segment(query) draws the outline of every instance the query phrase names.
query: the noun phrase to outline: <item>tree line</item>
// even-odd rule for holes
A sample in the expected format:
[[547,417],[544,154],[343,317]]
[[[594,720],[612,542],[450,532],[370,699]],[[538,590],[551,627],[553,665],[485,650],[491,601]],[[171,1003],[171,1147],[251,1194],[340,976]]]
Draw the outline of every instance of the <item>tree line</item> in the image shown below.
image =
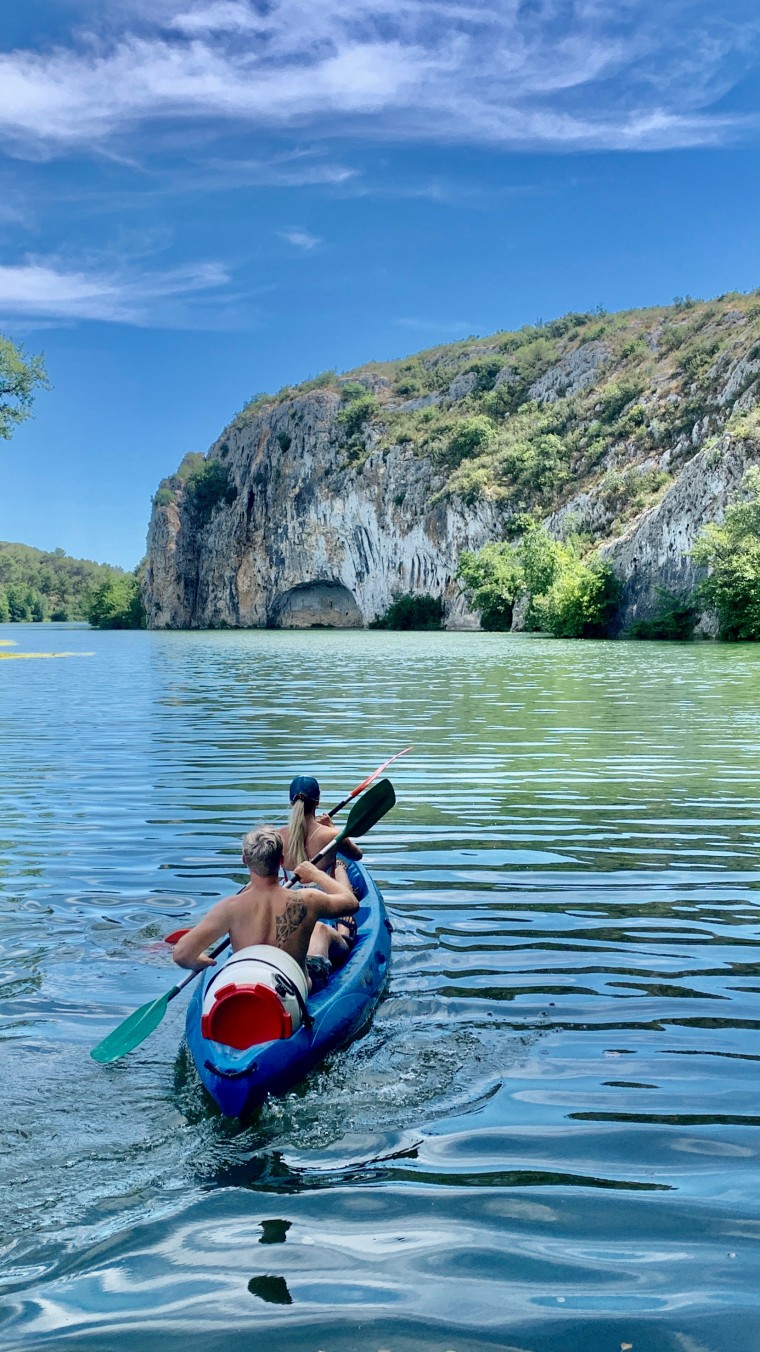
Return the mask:
[[0,542],[0,623],[86,620],[98,627],[142,627],[144,616],[137,575],[114,566],[68,556],[61,548],[45,551],[17,543]]

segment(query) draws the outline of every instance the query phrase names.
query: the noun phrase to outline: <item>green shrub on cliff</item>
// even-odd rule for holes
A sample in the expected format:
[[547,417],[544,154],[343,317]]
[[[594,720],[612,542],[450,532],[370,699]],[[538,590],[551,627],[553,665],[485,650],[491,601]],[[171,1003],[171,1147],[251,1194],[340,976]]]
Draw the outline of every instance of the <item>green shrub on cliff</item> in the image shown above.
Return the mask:
[[760,637],[760,469],[752,468],[745,475],[744,487],[747,497],[727,507],[723,525],[708,524],[691,552],[696,564],[709,569],[708,577],[699,585],[698,593],[702,602],[717,613],[721,639],[757,641]]
[[496,356],[488,356],[479,359],[472,363],[467,369],[476,376],[475,393],[492,391],[497,377],[505,364],[505,358]]
[[369,393],[367,386],[363,382],[350,380],[345,382],[341,389],[341,400],[342,404],[347,404],[364,397]]
[[492,422],[484,415],[477,415],[466,419],[460,424],[449,441],[442,458],[450,465],[458,465],[462,460],[476,456],[486,450],[495,439],[496,434]]
[[[452,438],[447,462],[457,464],[450,478],[450,489],[471,501],[482,495],[505,499],[522,508],[540,505],[551,500],[567,477],[573,448],[570,440],[560,434],[561,416],[553,405],[549,412],[540,412],[528,404],[498,429],[482,415],[466,420]],[[454,460],[453,450],[463,445],[469,453]]]
[[186,479],[186,499],[199,524],[204,525],[210,521],[215,509],[223,503],[230,504],[234,501],[237,491],[230,481],[229,471],[218,459],[212,459],[198,464],[192,468]]
[[351,382],[343,389],[342,396],[344,405],[337,414],[336,420],[343,432],[347,441],[357,436],[363,431],[365,425],[377,411],[377,399],[357,382]]

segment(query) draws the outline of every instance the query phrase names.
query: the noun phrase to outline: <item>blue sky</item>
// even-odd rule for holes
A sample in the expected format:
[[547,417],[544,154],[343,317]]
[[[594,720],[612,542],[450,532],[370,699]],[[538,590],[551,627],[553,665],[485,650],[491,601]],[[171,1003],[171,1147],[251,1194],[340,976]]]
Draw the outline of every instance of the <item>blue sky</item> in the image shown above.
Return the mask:
[[133,566],[143,553],[151,493],[187,450],[204,450],[249,396],[317,373],[600,304],[609,309],[760,286],[760,11],[745,0],[615,0],[403,0],[65,0],[28,0],[0,19],[0,331],[45,354],[53,389],[38,398],[34,419],[0,447],[0,537]]

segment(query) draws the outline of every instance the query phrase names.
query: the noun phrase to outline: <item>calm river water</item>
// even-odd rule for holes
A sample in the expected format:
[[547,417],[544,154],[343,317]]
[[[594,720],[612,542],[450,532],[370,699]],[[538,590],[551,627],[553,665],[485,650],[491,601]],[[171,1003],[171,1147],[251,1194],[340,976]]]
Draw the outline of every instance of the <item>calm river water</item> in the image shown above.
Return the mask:
[[[542,1352],[749,1352],[760,1347],[760,651],[750,647],[555,642],[497,635],[347,633],[97,633],[65,626],[6,626],[4,652],[67,650],[76,657],[0,662],[1,1177],[3,1229],[0,1342],[5,1350],[91,1348],[95,1352],[286,1352],[475,1352],[492,1348]],[[365,1036],[243,1127],[214,1114],[181,1047],[184,1012],[180,998],[147,1044],[113,1067],[96,1066],[87,1051],[133,1008],[171,986],[175,975],[160,937],[242,882],[238,839],[254,822],[284,819],[287,782],[299,770],[319,775],[327,806],[407,742],[416,749],[393,770],[399,805],[365,842],[396,929],[390,987]]]

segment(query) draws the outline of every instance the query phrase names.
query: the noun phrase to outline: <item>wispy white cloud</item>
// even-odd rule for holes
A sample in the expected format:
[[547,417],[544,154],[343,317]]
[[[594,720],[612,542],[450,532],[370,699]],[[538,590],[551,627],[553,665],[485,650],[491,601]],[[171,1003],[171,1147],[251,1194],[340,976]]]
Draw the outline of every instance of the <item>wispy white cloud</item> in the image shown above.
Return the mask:
[[309,251],[313,249],[322,242],[320,238],[303,229],[287,229],[279,232],[280,236],[294,246],[305,251]]
[[108,30],[81,29],[53,50],[16,50],[0,55],[0,133],[23,154],[60,152],[75,147],[112,147],[143,123],[155,128],[183,123],[189,143],[191,127],[217,122],[263,131],[310,128],[311,133],[539,147],[643,149],[719,143],[755,125],[733,114],[713,112],[712,105],[741,77],[759,50],[760,20],[748,18],[743,0],[723,0],[719,14],[703,0],[672,0],[664,7],[651,0],[621,0],[613,6],[594,0],[542,0],[530,5],[514,0],[354,0],[273,0],[265,6],[244,0],[127,0],[108,12]]
[[397,318],[395,322],[398,327],[423,335],[436,335],[442,342],[447,337],[467,336],[475,332],[476,327],[471,321],[459,320],[439,320],[410,316]]
[[360,177],[360,170],[344,164],[317,160],[305,153],[296,151],[266,159],[239,159],[214,157],[200,162],[208,183],[209,173],[229,185],[240,186],[256,185],[278,187],[342,186]]
[[215,0],[215,2],[206,4],[201,3],[171,16],[168,26],[190,35],[224,33],[243,33],[255,31],[260,27],[260,19],[244,0]]
[[59,258],[30,258],[16,264],[0,266],[0,316],[7,319],[58,321],[93,320],[130,324],[145,327],[162,327],[168,323],[180,325],[191,316],[189,308],[200,298],[213,295],[220,299],[229,283],[228,271],[215,261],[160,271],[127,271],[67,263]]

